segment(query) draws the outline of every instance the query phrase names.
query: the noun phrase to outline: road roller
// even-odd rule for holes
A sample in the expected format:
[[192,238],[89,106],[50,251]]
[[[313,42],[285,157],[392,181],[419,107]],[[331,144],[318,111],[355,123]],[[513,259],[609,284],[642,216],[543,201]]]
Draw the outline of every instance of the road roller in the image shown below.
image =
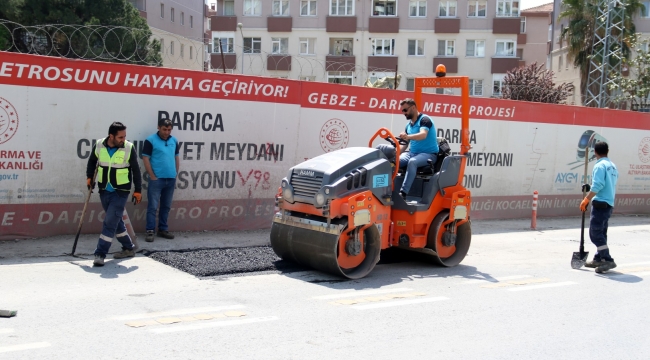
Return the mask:
[[[419,168],[411,189],[405,199],[398,193],[404,178],[404,169],[400,169],[381,151],[373,147],[374,140],[381,138],[394,145],[399,160],[400,142],[387,128],[380,128],[370,139],[367,147],[350,147],[317,156],[291,168],[279,187],[276,197],[276,212],[273,219],[270,239],[273,250],[282,259],[350,279],[358,279],[368,275],[379,261],[381,250],[396,247],[428,254],[434,263],[444,267],[450,267],[459,264],[467,254],[471,241],[471,226],[470,217],[471,193],[462,184],[469,144],[469,78],[464,76],[452,77],[439,76],[415,78],[414,100],[422,108],[422,88],[461,88],[461,143],[459,153],[452,155],[450,151],[441,151],[435,163]],[[439,143],[444,146],[445,138],[439,138]]]

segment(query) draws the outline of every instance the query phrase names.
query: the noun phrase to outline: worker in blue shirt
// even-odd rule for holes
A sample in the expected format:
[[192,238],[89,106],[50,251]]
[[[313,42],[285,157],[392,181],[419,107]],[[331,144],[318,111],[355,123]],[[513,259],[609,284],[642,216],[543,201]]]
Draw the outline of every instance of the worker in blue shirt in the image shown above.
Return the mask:
[[591,242],[598,248],[593,260],[584,265],[590,268],[595,268],[597,273],[602,273],[612,269],[617,266],[610,254],[607,242],[607,237],[608,221],[613,211],[615,200],[615,190],[618,178],[618,172],[616,167],[607,156],[609,151],[607,142],[599,142],[595,144],[594,149],[597,160],[592,173],[592,183],[590,187],[587,183],[583,185],[583,191],[590,191],[580,204],[580,208],[584,213],[590,201],[592,202],[589,231]]

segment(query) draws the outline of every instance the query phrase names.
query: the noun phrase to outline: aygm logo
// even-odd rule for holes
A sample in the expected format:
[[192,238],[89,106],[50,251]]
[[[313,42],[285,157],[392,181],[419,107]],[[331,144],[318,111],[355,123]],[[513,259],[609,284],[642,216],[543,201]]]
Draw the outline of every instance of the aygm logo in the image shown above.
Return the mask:
[[329,152],[344,148],[347,146],[349,139],[349,132],[345,123],[339,119],[331,119],[323,125],[320,134],[320,143],[322,148],[325,152]]
[[646,137],[641,140],[638,150],[638,155],[640,160],[644,163],[646,163],[650,161],[650,137]]
[[0,144],[4,143],[11,139],[16,132],[18,128],[19,121],[18,120],[18,115],[13,105],[3,98],[0,98]]

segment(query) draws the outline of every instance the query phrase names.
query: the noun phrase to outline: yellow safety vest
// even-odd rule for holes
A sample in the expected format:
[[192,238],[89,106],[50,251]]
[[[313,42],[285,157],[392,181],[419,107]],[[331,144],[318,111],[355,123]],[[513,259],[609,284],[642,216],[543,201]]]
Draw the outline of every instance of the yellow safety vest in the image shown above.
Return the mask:
[[131,191],[132,176],[129,161],[133,144],[126,140],[123,147],[117,149],[114,154],[110,156],[107,148],[104,144],[106,138],[97,140],[96,145],[95,154],[98,159],[97,184],[100,190],[104,190],[109,182],[115,190]]

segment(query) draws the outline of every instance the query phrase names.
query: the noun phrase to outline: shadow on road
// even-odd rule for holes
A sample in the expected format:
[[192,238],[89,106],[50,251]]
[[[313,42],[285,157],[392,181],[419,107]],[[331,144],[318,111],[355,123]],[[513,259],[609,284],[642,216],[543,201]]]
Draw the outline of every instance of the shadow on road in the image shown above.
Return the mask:
[[643,281],[643,278],[636,276],[632,274],[628,274],[612,271],[602,274],[595,275],[600,278],[604,278],[610,280],[623,283],[637,283]]
[[68,262],[77,266],[86,272],[92,274],[96,274],[105,279],[117,279],[120,275],[124,275],[132,272],[138,269],[138,266],[131,266],[127,267],[120,264],[121,260],[106,260],[104,267],[95,267],[91,265],[81,264],[77,262],[73,261]]

